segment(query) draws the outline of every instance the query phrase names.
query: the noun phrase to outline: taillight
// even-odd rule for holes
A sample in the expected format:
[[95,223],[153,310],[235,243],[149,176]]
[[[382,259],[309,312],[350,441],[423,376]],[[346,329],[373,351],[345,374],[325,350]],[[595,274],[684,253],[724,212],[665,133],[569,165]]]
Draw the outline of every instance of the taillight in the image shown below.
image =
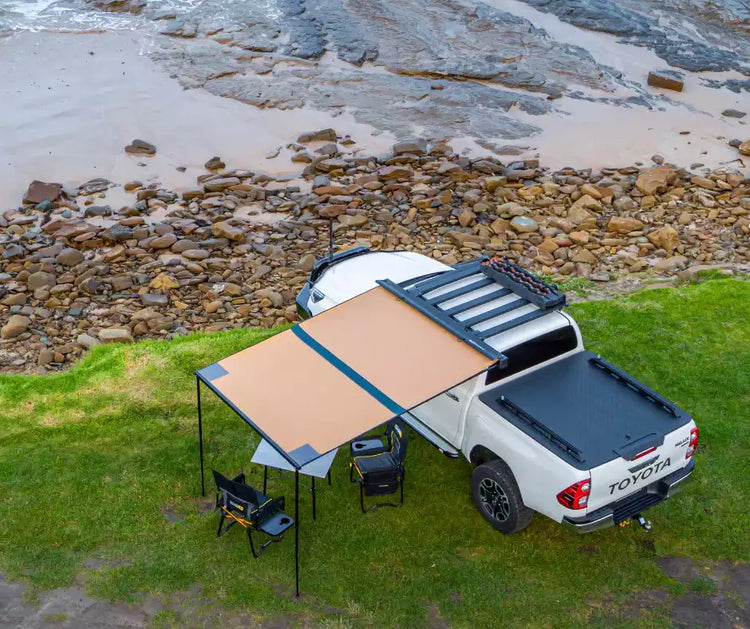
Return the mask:
[[688,449],[684,458],[688,459],[695,453],[699,440],[699,430],[696,426],[690,430],[690,440],[688,445]]
[[557,496],[558,502],[565,507],[571,509],[582,509],[586,508],[591,487],[590,480],[589,479],[577,482],[560,492]]
[[653,452],[658,448],[655,447],[651,447],[639,453],[632,458],[632,460],[636,460],[645,456]]

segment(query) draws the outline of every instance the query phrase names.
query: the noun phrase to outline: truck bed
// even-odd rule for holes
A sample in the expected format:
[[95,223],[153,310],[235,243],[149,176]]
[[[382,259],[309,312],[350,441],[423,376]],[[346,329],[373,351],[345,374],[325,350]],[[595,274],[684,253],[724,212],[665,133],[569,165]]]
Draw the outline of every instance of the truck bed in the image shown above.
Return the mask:
[[629,461],[645,449],[662,445],[665,435],[690,421],[690,417],[683,411],[641,383],[589,351],[583,351],[506,384],[501,384],[479,396],[481,401],[521,430],[578,469],[591,469],[620,456]]

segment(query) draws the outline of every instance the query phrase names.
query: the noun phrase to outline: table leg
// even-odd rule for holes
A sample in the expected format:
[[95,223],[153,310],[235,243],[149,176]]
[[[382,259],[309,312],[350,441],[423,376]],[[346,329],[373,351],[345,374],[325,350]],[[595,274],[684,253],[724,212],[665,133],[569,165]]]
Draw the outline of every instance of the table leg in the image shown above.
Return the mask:
[[263,494],[267,496],[267,474],[268,466],[264,466],[263,487]]
[[314,521],[316,518],[316,495],[315,478],[316,477],[312,476],[312,498],[313,516]]
[[200,387],[200,380],[196,375],[197,403],[198,410],[199,446],[200,465],[201,477],[201,486],[202,496],[205,496],[204,464],[203,441],[202,418],[201,404]]

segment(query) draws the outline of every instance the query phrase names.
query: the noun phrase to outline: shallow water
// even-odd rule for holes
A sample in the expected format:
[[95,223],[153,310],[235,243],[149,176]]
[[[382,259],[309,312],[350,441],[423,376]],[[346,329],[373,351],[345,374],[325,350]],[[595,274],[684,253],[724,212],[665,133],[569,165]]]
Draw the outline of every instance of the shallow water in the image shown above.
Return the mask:
[[[208,32],[243,33],[242,15],[259,15],[271,29],[279,28],[278,44],[288,43],[290,34],[283,30],[294,0],[149,0],[141,15],[99,11],[79,0],[0,0],[0,51],[0,210],[15,206],[32,178],[76,185],[99,175],[121,183],[135,178],[177,189],[193,185],[207,158],[219,154],[229,166],[279,174],[298,173],[301,167],[290,162],[291,151],[284,147],[301,132],[330,126],[355,138],[358,149],[377,154],[385,152],[396,138],[385,129],[397,129],[401,140],[412,134],[435,138],[454,133],[453,148],[469,155],[487,153],[475,141],[530,147],[525,156],[540,156],[544,165],[594,167],[626,165],[658,153],[682,166],[700,162],[712,167],[739,157],[726,140],[749,137],[747,121],[720,116],[727,107],[750,112],[749,93],[707,88],[702,79],[746,79],[740,73],[687,73],[683,94],[644,87],[647,72],[669,66],[650,49],[626,44],[614,35],[581,29],[517,0],[486,0],[477,11],[497,10],[529,21],[529,51],[536,50],[534,63],[519,57],[520,70],[539,71],[539,53],[555,42],[587,66],[577,77],[553,72],[550,80],[568,81],[565,96],[547,102],[544,94],[479,78],[447,76],[462,68],[461,50],[468,27],[484,29],[465,2],[424,5],[437,31],[425,31],[431,49],[438,61],[423,56],[402,23],[393,22],[378,33],[381,57],[360,67],[344,61],[335,41],[319,59],[302,60],[286,57],[270,75],[256,76],[253,70],[233,60],[243,50],[209,41]],[[306,106],[286,111],[257,107],[197,89],[186,90],[162,68],[168,67],[186,85],[205,85],[215,93],[237,94],[215,87],[220,81],[196,80],[188,68],[227,59],[233,83],[251,94],[275,82]],[[211,22],[195,39],[168,38],[158,32],[174,22],[157,18],[168,14],[200,21],[208,11]],[[157,144],[158,152],[154,158],[129,157],[122,148],[136,137]],[[409,21],[413,4],[387,5],[388,19]],[[345,15],[329,26],[332,37],[350,36]],[[485,101],[495,94],[519,103],[506,112]],[[446,80],[418,76],[433,65],[446,71]],[[722,8],[726,15],[742,15],[743,2]],[[257,60],[277,62],[279,54],[251,53]],[[524,30],[510,19],[505,27],[510,37]],[[148,57],[156,49],[170,52],[157,64]],[[330,0],[317,0],[308,11],[331,8]],[[522,133],[492,136],[503,124]],[[664,6],[693,4],[703,6],[698,0],[670,0]],[[625,106],[623,99],[641,97],[647,104]],[[306,98],[313,85],[319,89],[316,98]],[[277,158],[265,158],[281,146]],[[396,62],[404,49],[402,68]],[[507,123],[488,125],[494,118]],[[295,26],[303,31],[309,20]]]
[[[129,180],[158,181],[174,190],[194,185],[196,176],[205,172],[203,165],[212,155],[221,155],[228,167],[251,168],[271,174],[299,173],[300,167],[289,160],[289,151],[283,151],[276,159],[265,159],[269,151],[296,139],[301,132],[333,126],[340,134],[350,134],[360,145],[376,152],[385,151],[395,140],[385,132],[373,136],[374,129],[357,123],[345,112],[338,116],[303,109],[288,111],[255,108],[199,90],[185,90],[143,54],[148,41],[136,33],[122,32],[82,35],[26,32],[0,40],[0,75],[7,78],[0,86],[0,211],[17,205],[30,180],[38,179],[76,185],[95,177],[105,177],[122,184]],[[157,156],[150,158],[127,155],[123,148],[137,137],[157,145]],[[186,167],[186,172],[177,172],[177,166]]]

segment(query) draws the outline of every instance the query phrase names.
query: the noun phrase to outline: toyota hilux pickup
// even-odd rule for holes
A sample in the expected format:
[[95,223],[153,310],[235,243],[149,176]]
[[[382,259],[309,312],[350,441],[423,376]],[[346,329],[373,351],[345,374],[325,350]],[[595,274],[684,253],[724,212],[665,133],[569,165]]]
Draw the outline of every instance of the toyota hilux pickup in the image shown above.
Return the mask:
[[554,287],[508,261],[482,259],[451,266],[413,252],[382,252],[360,247],[318,260],[296,303],[302,319],[316,315],[381,284],[472,344],[494,350],[503,358],[486,371],[411,410],[400,418],[451,459],[463,455],[475,466],[470,481],[475,504],[486,520],[506,535],[525,528],[536,511],[581,533],[636,520],[649,531],[651,526],[641,513],[671,496],[692,473],[699,432],[694,421],[685,411],[602,357],[585,349],[579,328],[569,314],[562,311],[566,297]]

